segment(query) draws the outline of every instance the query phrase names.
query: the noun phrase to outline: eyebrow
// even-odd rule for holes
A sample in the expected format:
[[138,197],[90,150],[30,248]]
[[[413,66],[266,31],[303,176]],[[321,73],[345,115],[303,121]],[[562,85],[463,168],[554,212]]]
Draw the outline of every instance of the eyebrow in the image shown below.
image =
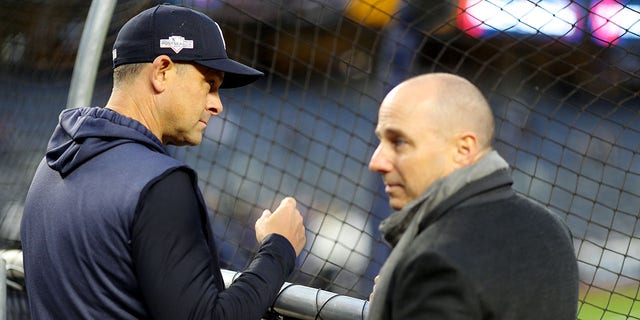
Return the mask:
[[380,137],[384,135],[385,136],[403,136],[405,135],[403,131],[399,129],[393,128],[387,128],[383,130],[376,129],[375,132],[376,136]]

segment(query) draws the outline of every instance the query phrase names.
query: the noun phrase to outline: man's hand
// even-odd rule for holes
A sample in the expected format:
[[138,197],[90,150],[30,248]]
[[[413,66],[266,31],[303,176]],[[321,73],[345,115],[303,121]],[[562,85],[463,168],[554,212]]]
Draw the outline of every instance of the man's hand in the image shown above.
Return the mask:
[[284,236],[292,245],[298,256],[306,243],[306,235],[302,217],[299,211],[296,207],[296,200],[290,196],[282,200],[280,204],[273,213],[267,209],[264,210],[261,217],[255,222],[256,237],[259,243],[269,234],[274,233]]

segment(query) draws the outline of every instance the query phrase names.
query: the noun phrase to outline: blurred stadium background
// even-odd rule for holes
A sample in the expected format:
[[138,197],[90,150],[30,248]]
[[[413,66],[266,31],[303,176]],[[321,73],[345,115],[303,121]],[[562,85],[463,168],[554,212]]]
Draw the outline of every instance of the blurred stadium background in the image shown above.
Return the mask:
[[[266,0],[175,0],[170,2],[196,8],[212,16],[223,28],[230,56],[264,71],[268,75],[251,86],[223,92],[224,114],[209,124],[201,146],[170,149],[173,154],[197,169],[225,269],[242,271],[256,248],[252,226],[263,208],[271,208],[285,195],[294,195],[305,218],[308,242],[290,282],[363,299],[370,294],[374,278],[389,252],[377,230],[379,222],[391,213],[379,177],[369,172],[366,164],[378,141],[373,133],[379,102],[393,85],[414,74],[439,71],[461,74],[480,86],[492,105],[498,122],[496,148],[512,166],[516,189],[557,212],[571,227],[581,275],[579,319],[640,319],[640,97],[640,1],[614,0]],[[3,0],[0,7],[0,249],[20,249],[19,226],[26,191],[61,110],[66,107],[69,86],[79,42],[91,2],[84,0]],[[102,106],[111,92],[111,48],[118,29],[131,17],[160,0],[117,1],[100,61],[91,105]],[[29,319],[25,296],[19,284],[8,288],[7,319]]]

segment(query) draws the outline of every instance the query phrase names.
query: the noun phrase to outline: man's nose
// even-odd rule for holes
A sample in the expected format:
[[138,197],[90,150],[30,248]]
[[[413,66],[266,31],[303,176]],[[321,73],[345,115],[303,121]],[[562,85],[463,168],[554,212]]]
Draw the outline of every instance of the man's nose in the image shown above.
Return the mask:
[[216,94],[215,94],[210,93],[209,96],[207,103],[207,110],[211,113],[216,116],[220,114],[223,110],[224,108],[221,101],[220,97]]
[[378,173],[388,172],[390,169],[390,163],[385,155],[382,145],[378,145],[371,158],[369,162],[369,170],[373,172],[380,172]]

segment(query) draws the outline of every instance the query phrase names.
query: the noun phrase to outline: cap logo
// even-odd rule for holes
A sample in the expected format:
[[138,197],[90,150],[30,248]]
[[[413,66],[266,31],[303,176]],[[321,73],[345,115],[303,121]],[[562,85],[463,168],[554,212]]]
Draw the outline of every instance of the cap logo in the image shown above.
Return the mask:
[[194,47],[193,40],[187,40],[181,36],[171,36],[167,39],[160,39],[160,48],[171,48],[175,53],[179,53],[183,49],[193,49]]

